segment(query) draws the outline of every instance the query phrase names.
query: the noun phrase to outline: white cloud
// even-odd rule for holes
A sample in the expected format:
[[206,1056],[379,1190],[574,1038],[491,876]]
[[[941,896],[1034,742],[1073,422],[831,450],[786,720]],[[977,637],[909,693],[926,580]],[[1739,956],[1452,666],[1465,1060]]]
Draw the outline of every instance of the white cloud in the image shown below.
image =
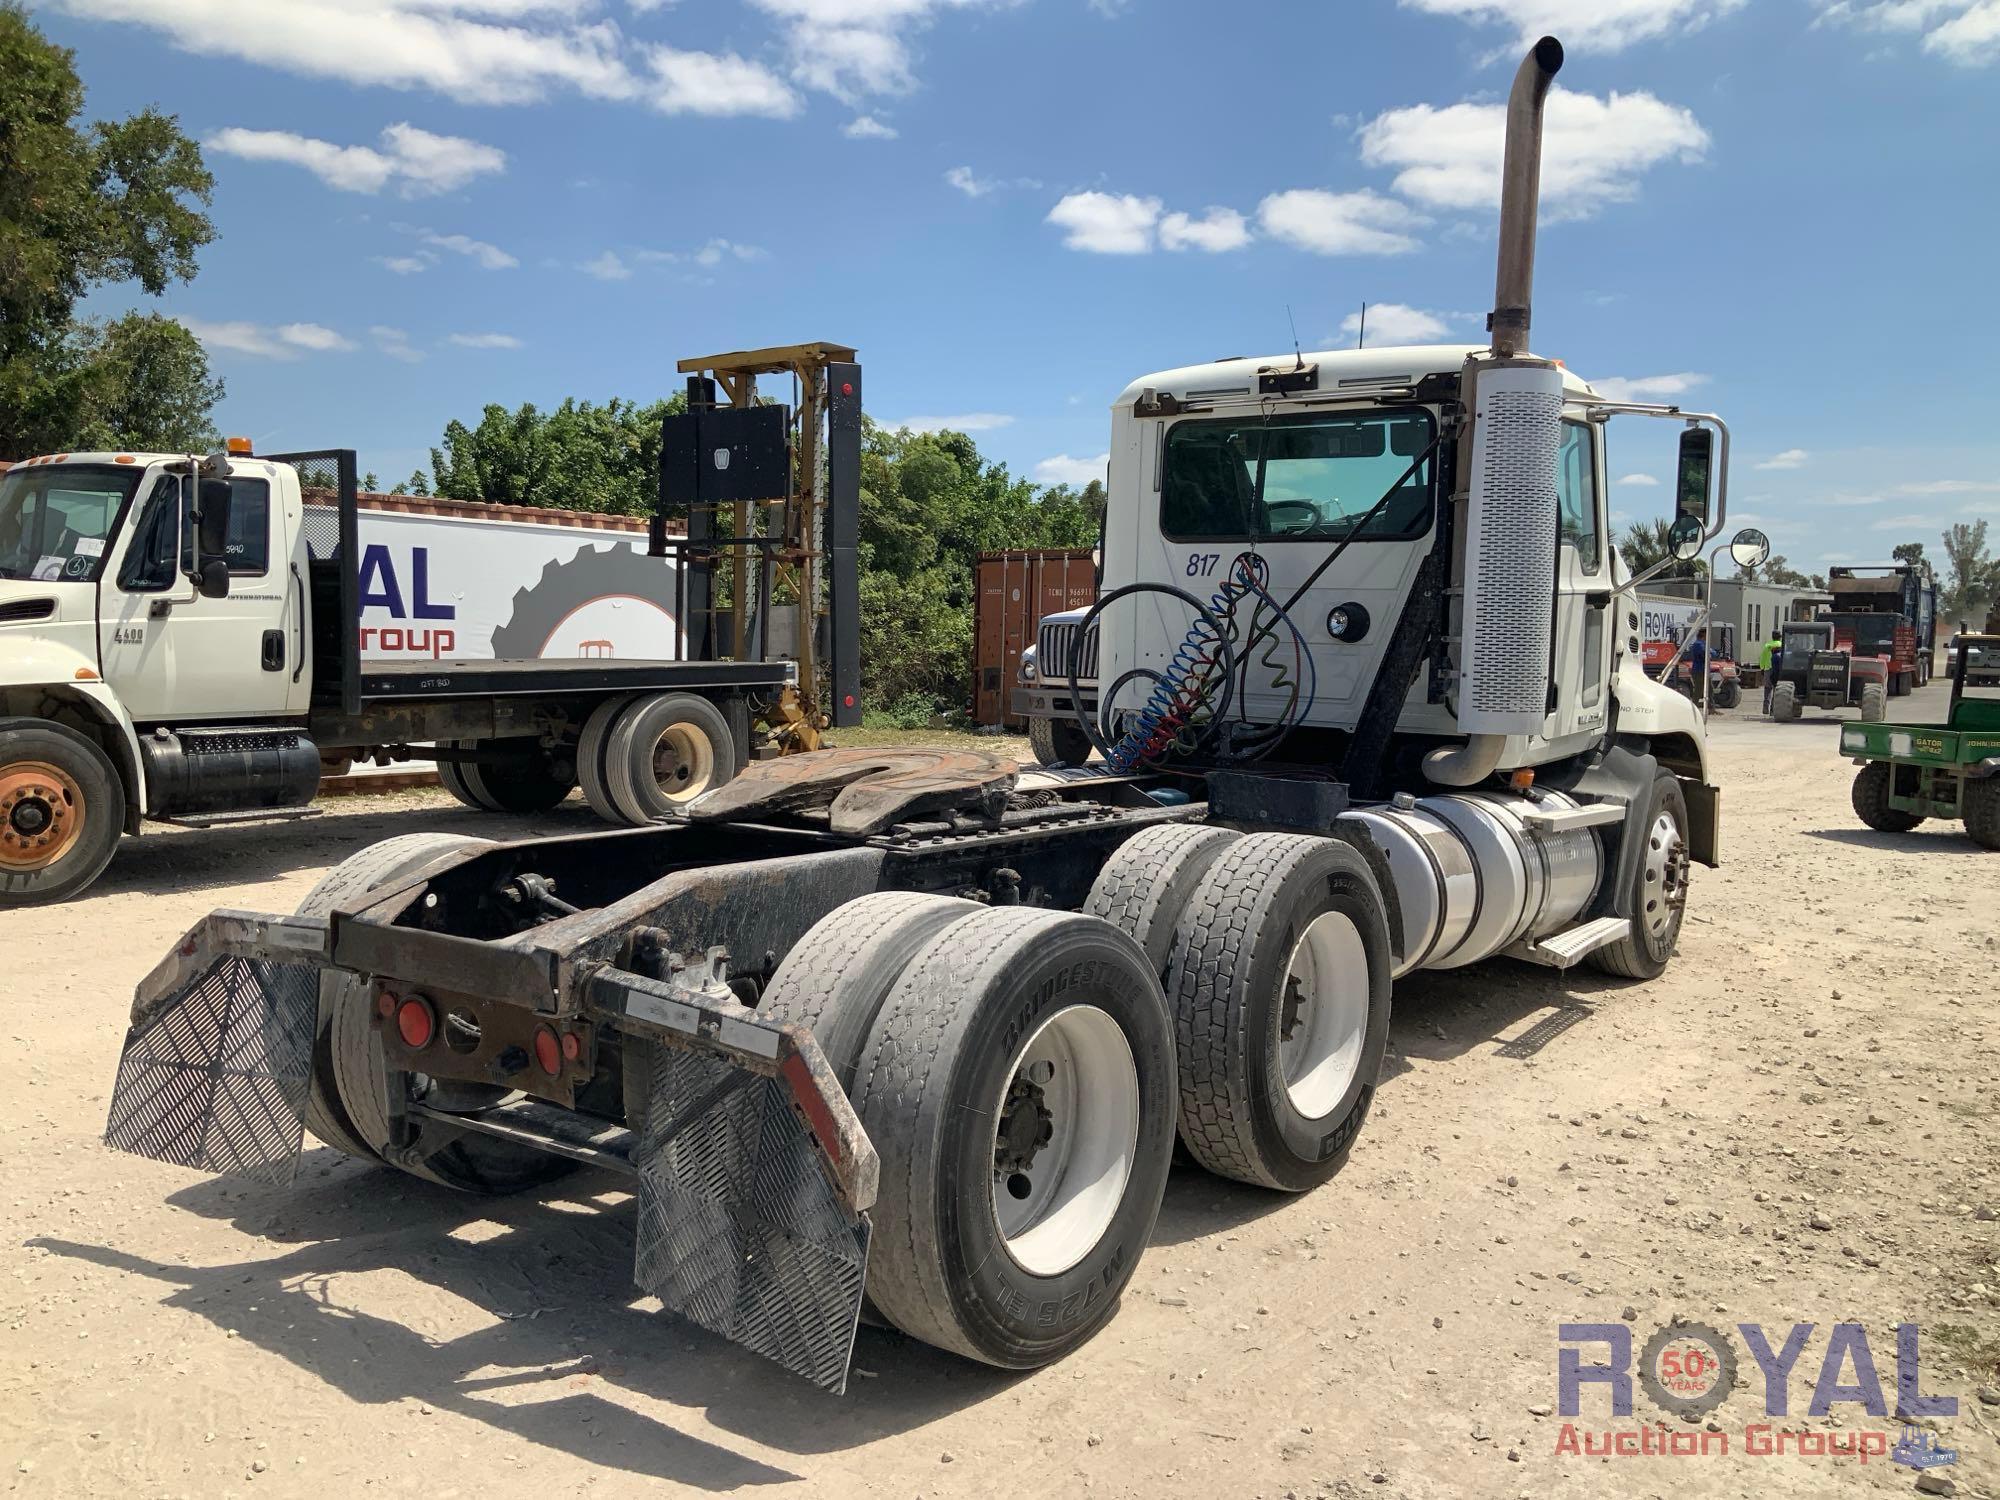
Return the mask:
[[842,130],[843,135],[850,139],[893,140],[898,138],[898,130],[869,114],[862,114],[850,121]]
[[692,251],[640,250],[635,258],[647,264],[690,264],[711,269],[729,260],[752,262],[769,258],[769,252],[761,247],[717,237]]
[[1670,398],[1683,395],[1708,382],[1708,375],[1693,371],[1634,378],[1612,377],[1591,381],[1593,388],[1601,397],[1615,402],[1673,404]]
[[786,30],[792,80],[852,104],[867,96],[906,93],[915,86],[913,38],[943,12],[1006,7],[1015,0],[750,0],[755,7],[771,16]]
[[1210,253],[1220,253],[1240,248],[1249,243],[1251,237],[1244,215],[1232,208],[1210,207],[1198,218],[1179,212],[1167,213],[1159,222],[1159,243],[1168,251],[1195,249]]
[[1358,311],[1343,318],[1340,331],[1350,341],[1364,334],[1374,346],[1432,343],[1443,340],[1451,328],[1450,316],[1392,302],[1369,304],[1364,314]]
[[215,133],[205,144],[212,150],[251,161],[276,162],[303,167],[337,190],[373,194],[394,181],[403,197],[416,197],[453,190],[480,176],[504,171],[506,156],[501,150],[465,138],[434,134],[405,123],[388,126],[380,135],[381,149],[341,145],[289,132],[228,127]]
[[409,363],[421,362],[426,356],[410,344],[407,333],[403,329],[382,325],[371,326],[369,331],[377,350],[385,356]]
[[667,114],[689,113],[710,116],[758,116],[786,119],[798,114],[802,103],[797,93],[764,66],[731,53],[720,55],[658,47],[649,50],[646,60],[658,84],[648,95],[655,108]]
[[[1548,97],[1541,190],[1544,212],[1552,218],[1587,218],[1600,204],[1634,198],[1641,173],[1668,160],[1697,161],[1707,151],[1709,136],[1690,111],[1643,92],[1598,97],[1555,88]],[[1361,131],[1361,158],[1368,165],[1395,169],[1394,189],[1428,208],[1497,213],[1504,142],[1504,104],[1467,101],[1441,108],[1425,104],[1389,110],[1371,120]]]
[[1757,470],[1795,470],[1804,466],[1809,456],[1806,450],[1796,448],[1783,451],[1755,464]]
[[[564,91],[599,100],[648,104],[661,112],[790,117],[801,105],[793,90],[765,66],[732,53],[712,54],[630,42],[594,0],[55,0],[68,13],[95,20],[149,27],[186,51],[246,61],[301,75],[407,90],[427,90],[467,104],[529,104]],[[774,0],[762,9],[823,8],[821,0]],[[888,0],[887,10],[907,9],[911,0]]]
[[1409,232],[1430,222],[1408,206],[1370,191],[1338,193],[1317,189],[1295,189],[1267,196],[1258,207],[1258,222],[1264,233],[1297,248],[1324,255],[1393,255],[1418,249],[1419,241]]
[[1657,487],[1661,482],[1653,476],[1642,473],[1635,473],[1618,478],[1614,483],[1619,487]]
[[1898,493],[1912,495],[1977,493],[2000,493],[2000,480],[1937,480],[1902,484],[1897,487]]
[[1151,251],[1162,206],[1160,199],[1088,191],[1068,194],[1053,207],[1045,219],[1063,230],[1067,248],[1102,254],[1142,254]]
[[1935,516],[1917,514],[1905,514],[1876,520],[1869,529],[1876,531],[1904,531],[1934,527],[1940,524]]
[[478,350],[515,350],[523,347],[523,341],[514,336],[502,333],[487,332],[474,334],[456,333],[449,335],[448,342],[457,347]]
[[419,274],[429,269],[435,258],[427,255],[415,256],[380,256],[371,258],[386,269],[400,275]]
[[958,415],[931,417],[912,417],[896,424],[900,428],[905,428],[915,433],[932,433],[949,430],[968,433],[998,430],[1012,425],[1016,419],[1013,415],[988,412],[972,412]]
[[494,245],[460,234],[440,235],[428,230],[420,230],[419,235],[424,244],[471,258],[485,270],[511,269],[519,265],[518,258]]
[[1095,457],[1073,457],[1065,453],[1045,459],[1036,464],[1033,473],[1036,481],[1045,485],[1065,485],[1075,489],[1081,489],[1094,480],[1101,482],[1105,480],[1108,470],[1109,456],[1108,451]]
[[1882,503],[1884,497],[1877,495],[1840,495],[1830,496],[1822,495],[1815,498],[1813,503],[1818,507],[1852,508]]
[[241,320],[210,321],[184,316],[179,319],[205,346],[263,358],[290,360],[300,357],[300,352],[344,352],[355,348],[353,342],[337,332],[316,323],[296,322],[274,327]]
[[595,278],[606,281],[620,281],[629,279],[633,272],[613,250],[606,250],[602,254],[587,262],[580,264],[578,269]]
[[1512,31],[1517,41],[1507,49],[1524,48],[1545,33],[1558,36],[1569,49],[1577,51],[1616,51],[1638,42],[1699,29],[1710,21],[1740,8],[1745,0],[1402,0],[1404,7]]
[[1979,66],[2000,61],[2000,0],[1871,0],[1820,0],[1822,21],[1850,24],[1866,30],[1922,35],[1922,50],[1963,66]]
[[944,181],[969,197],[978,198],[994,192],[999,184],[990,180],[978,178],[969,166],[955,166],[944,172]]

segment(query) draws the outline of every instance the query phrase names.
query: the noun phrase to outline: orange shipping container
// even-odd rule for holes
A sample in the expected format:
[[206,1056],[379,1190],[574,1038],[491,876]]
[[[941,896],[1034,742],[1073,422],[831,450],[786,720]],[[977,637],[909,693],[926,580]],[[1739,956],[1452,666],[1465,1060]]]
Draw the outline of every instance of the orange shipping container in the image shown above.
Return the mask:
[[1021,651],[1033,643],[1042,617],[1091,605],[1097,593],[1091,552],[1083,549],[1008,550],[981,554],[976,567],[974,691],[973,716],[976,723],[1017,728],[1023,721],[1012,707]]

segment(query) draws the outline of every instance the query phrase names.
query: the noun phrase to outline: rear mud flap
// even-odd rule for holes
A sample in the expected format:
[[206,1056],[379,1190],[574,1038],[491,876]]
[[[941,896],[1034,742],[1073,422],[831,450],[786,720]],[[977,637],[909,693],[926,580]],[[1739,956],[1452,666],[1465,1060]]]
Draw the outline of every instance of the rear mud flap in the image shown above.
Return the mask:
[[631,1156],[639,1176],[635,1281],[676,1313],[834,1392],[844,1391],[862,1301],[870,1230],[866,1216],[847,1207],[819,1160],[812,1133],[783,1079],[750,1072],[722,1056],[633,1041],[627,1049],[648,1056],[647,1123]]
[[[203,921],[139,988],[110,1105],[104,1140],[115,1149],[177,1165],[284,1185],[292,1179],[302,1148],[305,1105],[313,1054],[325,923],[220,912]],[[262,956],[273,950],[299,952],[298,960]]]

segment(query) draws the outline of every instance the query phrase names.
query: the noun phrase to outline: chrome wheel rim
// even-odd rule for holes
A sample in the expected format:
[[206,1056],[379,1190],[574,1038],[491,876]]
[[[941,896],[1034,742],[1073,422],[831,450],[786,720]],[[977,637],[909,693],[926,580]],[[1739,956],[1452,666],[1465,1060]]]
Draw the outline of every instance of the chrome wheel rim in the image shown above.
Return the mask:
[[1294,947],[1281,988],[1277,1019],[1279,1059],[1287,1097],[1293,1108],[1306,1119],[1320,1119],[1333,1112],[1347,1092],[1359,1068],[1368,1023],[1370,987],[1366,948],[1356,923],[1342,912],[1327,912],[1310,921]]
[[1004,1248],[1021,1269],[1038,1276],[1056,1276],[1077,1264],[1100,1242],[1117,1213],[1137,1153],[1139,1123],[1139,1084],[1133,1052],[1119,1024],[1099,1006],[1082,1004],[1066,1007],[1047,1019],[1015,1054],[994,1108],[992,1209]]
[[1650,826],[1643,866],[1644,881],[1641,896],[1641,920],[1656,947],[1672,939],[1680,924],[1686,898],[1690,860],[1681,830],[1669,812],[1662,811]]

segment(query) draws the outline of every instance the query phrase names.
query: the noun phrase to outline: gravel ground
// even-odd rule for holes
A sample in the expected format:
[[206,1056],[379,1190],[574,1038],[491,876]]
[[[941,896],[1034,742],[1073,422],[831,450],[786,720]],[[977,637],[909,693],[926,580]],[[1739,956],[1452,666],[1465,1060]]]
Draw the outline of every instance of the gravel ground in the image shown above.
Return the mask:
[[[523,1199],[473,1201],[312,1148],[291,1190],[241,1187],[109,1153],[97,1141],[133,984],[196,917],[219,905],[286,911],[337,860],[377,838],[425,827],[503,834],[593,827],[580,802],[533,821],[477,817],[431,793],[341,800],[311,823],[131,841],[90,896],[62,907],[0,913],[13,1084],[0,1098],[8,1230],[0,1262],[0,1480],[21,1495],[569,1495],[780,1487],[799,1494],[1727,1496],[1915,1492],[1911,1468],[1819,1451],[1895,1440],[1897,1324],[1919,1325],[1923,1394],[1956,1396],[1958,1415],[1927,1420],[1958,1463],[1933,1471],[1963,1494],[1994,1494],[2000,1469],[2000,1348],[1995,985],[2000,862],[1950,829],[1877,836],[1854,819],[1828,717],[1782,727],[1718,715],[1713,751],[1725,793],[1725,869],[1699,872],[1678,962],[1642,987],[1500,963],[1403,983],[1378,1107],[1340,1178],[1302,1199],[1248,1190],[1179,1165],[1152,1246],[1108,1331],[1063,1365],[1022,1377],[976,1368],[878,1330],[862,1331],[850,1393],[836,1400],[661,1314],[629,1287],[631,1211],[616,1179],[587,1175]],[[1633,1417],[1611,1419],[1602,1387],[1587,1387],[1574,1438],[1649,1429],[1711,1446],[1704,1457],[1569,1454],[1556,1377],[1562,1323],[1623,1324],[1638,1346],[1675,1316],[1718,1328],[1740,1358],[1738,1386],[1706,1424],[1669,1417],[1637,1393]],[[1823,1418],[1807,1410],[1822,1361],[1841,1323],[1861,1325],[1891,1413],[1842,1400]],[[1772,1417],[1740,1324],[1813,1325],[1789,1385],[1789,1416]]]

